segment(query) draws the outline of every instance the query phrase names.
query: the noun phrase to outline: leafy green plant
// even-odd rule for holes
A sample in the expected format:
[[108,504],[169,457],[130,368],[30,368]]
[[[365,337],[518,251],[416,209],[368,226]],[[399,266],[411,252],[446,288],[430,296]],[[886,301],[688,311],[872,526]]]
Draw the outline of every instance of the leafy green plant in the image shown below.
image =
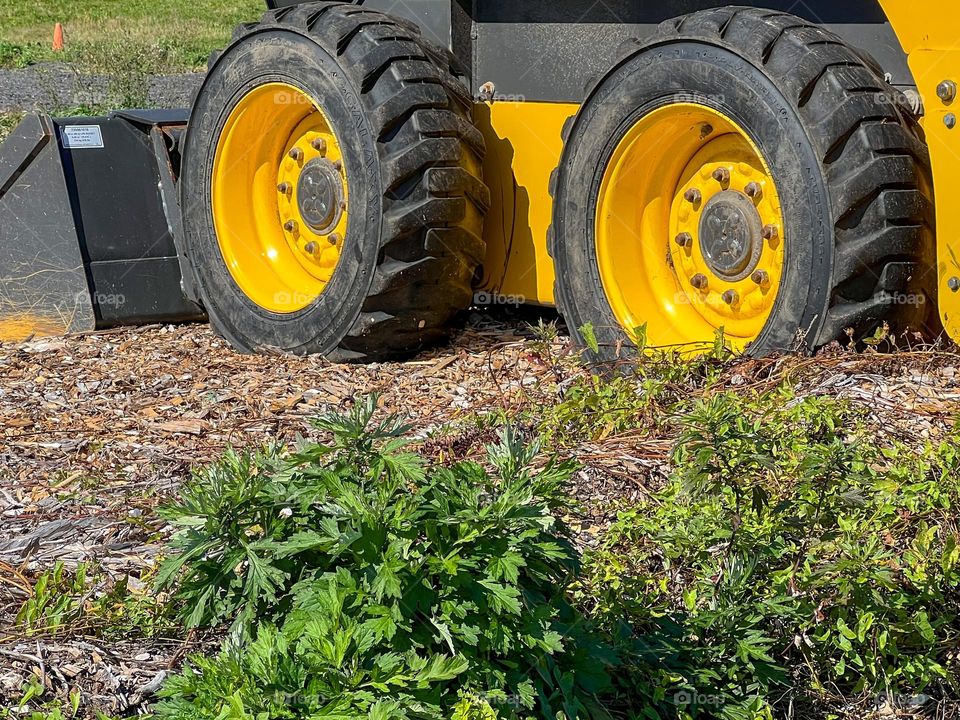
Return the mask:
[[[109,637],[136,635],[149,637],[174,628],[166,605],[151,594],[132,590],[128,576],[114,582],[95,565],[81,562],[75,571],[70,572],[62,562],[57,562],[53,568],[41,574],[34,585],[32,594],[19,609],[16,619],[20,629],[29,634],[40,633],[59,633],[80,630],[86,633]],[[149,578],[151,570],[147,569],[144,576]]]
[[374,423],[376,399],[359,401],[349,414],[325,417],[314,424],[333,437],[329,444],[304,444],[290,455],[274,447],[253,455],[229,453],[221,462],[197,474],[163,515],[180,528],[159,578],[162,587],[171,587],[189,625],[231,623],[232,640],[217,658],[194,658],[184,672],[167,683],[157,713],[164,718],[246,717],[301,718],[322,716],[447,718],[456,712],[477,718],[494,709],[500,718],[534,716],[605,717],[597,698],[608,686],[607,670],[615,659],[593,636],[565,597],[566,586],[579,570],[578,556],[554,511],[567,501],[562,490],[575,467],[549,458],[536,470],[539,446],[506,429],[487,451],[487,467],[463,461],[450,467],[432,466],[405,449],[406,428],[394,416]]
[[[146,589],[134,589],[129,578],[125,576],[114,582],[110,583],[106,589],[90,601],[84,612],[84,617],[88,624],[89,630],[107,638],[131,636],[154,637],[162,634],[176,632],[177,626],[170,614],[168,605],[149,591],[150,586],[146,584]],[[152,571],[148,567],[141,578],[141,583],[149,583]]]
[[720,356],[686,357],[675,351],[651,350],[648,355],[640,358],[632,371],[622,370],[619,374],[608,377],[580,375],[567,385],[560,402],[538,409],[538,428],[547,441],[563,446],[575,446],[587,439],[596,441],[624,433],[657,429],[668,409],[687,401],[692,392],[705,390],[714,383],[722,367]]
[[639,391],[638,386],[643,382],[636,377],[620,376],[606,378],[590,375],[576,380],[567,390],[562,401],[547,409],[541,422],[541,428],[547,438],[565,445],[574,444],[587,439],[596,441],[639,427],[653,400],[653,396]]
[[960,671],[954,649],[960,639],[960,562],[956,508],[960,498],[957,438],[918,451],[894,443],[882,448],[867,440],[871,431],[864,413],[830,398],[792,398],[782,390],[774,394],[721,393],[698,403],[683,420],[674,479],[647,503],[621,515],[605,546],[588,559],[589,579],[579,593],[614,632],[625,615],[632,625],[624,643],[635,649],[633,667],[647,663],[645,672],[623,672],[647,694],[664,698],[660,711],[730,718],[752,718],[769,714],[777,705],[814,706],[836,696],[847,698],[882,692],[903,696],[957,696]]
[[[22,690],[22,694],[13,706],[0,709],[0,719],[6,720],[14,718],[21,720],[69,720],[80,716],[80,708],[82,697],[81,692],[76,689],[70,691],[66,701],[55,699],[49,700],[45,698],[47,691],[40,679],[32,676]],[[94,720],[112,720],[108,716],[98,711],[94,711]]]
[[83,611],[82,597],[86,593],[88,565],[80,562],[75,572],[69,572],[62,561],[58,561],[52,570],[41,573],[34,586],[32,596],[23,603],[16,617],[16,621],[27,633],[42,632],[56,632],[81,615]]

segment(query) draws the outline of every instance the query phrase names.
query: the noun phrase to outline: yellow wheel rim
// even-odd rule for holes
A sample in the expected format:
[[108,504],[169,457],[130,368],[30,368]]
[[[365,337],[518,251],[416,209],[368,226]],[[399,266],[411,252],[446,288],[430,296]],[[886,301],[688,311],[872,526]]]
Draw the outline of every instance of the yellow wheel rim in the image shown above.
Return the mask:
[[232,278],[250,300],[266,310],[280,314],[294,313],[314,303],[331,281],[343,249],[349,216],[347,170],[336,131],[321,108],[306,93],[288,84],[272,83],[257,87],[242,98],[229,115],[217,145],[212,176],[212,211],[219,248]]
[[616,147],[602,178],[596,213],[596,250],[603,288],[615,317],[628,334],[644,329],[648,347],[685,346],[691,350],[713,341],[721,327],[728,342],[739,351],[760,335],[771,314],[783,277],[785,240],[783,214],[776,186],[767,164],[753,140],[734,120],[715,110],[697,103],[672,104],[650,112],[633,125]]

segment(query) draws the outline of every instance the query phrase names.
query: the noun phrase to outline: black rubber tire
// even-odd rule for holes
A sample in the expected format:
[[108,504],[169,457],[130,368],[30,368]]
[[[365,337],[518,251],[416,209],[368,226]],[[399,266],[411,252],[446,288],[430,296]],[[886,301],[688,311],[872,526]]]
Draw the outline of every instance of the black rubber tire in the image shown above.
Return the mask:
[[[201,298],[215,328],[237,349],[250,352],[270,348],[296,354],[321,353],[334,360],[369,361],[409,354],[446,337],[453,315],[471,305],[473,274],[485,255],[481,218],[489,204],[489,192],[482,181],[483,137],[471,122],[472,100],[455,73],[453,56],[423,39],[417,27],[407,21],[341,2],[315,2],[267,12],[260,23],[240,25],[230,46],[215,58],[195,103],[186,140],[181,187],[189,259],[197,277]],[[267,82],[287,82],[319,100],[342,142],[347,167],[356,169],[349,180],[352,212],[343,253],[329,285],[314,303],[297,313],[275,315],[250,301],[232,279],[221,256],[214,228],[210,198],[214,155],[224,123],[237,102],[252,89]]]
[[933,247],[929,155],[901,94],[886,84],[878,67],[829,31],[788,14],[753,8],[729,7],[699,12],[662,24],[653,39],[626,44],[621,62],[594,87],[579,114],[564,129],[565,150],[551,184],[555,202],[549,247],[556,264],[556,300],[576,340],[584,342],[578,329],[589,323],[602,349],[593,358],[602,362],[631,354],[632,346],[614,317],[604,293],[597,264],[593,226],[599,185],[614,147],[639,117],[679,96],[711,106],[733,118],[751,135],[770,165],[783,204],[787,234],[785,278],[768,323],[747,352],[753,356],[798,349],[812,351],[836,340],[865,338],[886,321],[895,330],[921,326],[929,315]]

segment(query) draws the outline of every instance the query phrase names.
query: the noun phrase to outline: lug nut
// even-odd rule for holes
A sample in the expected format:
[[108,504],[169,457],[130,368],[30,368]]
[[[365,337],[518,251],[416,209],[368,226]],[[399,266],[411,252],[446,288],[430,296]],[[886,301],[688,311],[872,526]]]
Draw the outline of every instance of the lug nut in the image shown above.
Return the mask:
[[952,130],[957,124],[957,116],[953,113],[948,113],[944,118],[944,123],[947,128]]
[[750,182],[745,189],[745,193],[749,198],[755,199],[759,197],[762,193],[762,188],[760,184],[755,182]]
[[327,143],[325,139],[321,138],[316,138],[311,142],[312,147],[322,156],[326,154],[327,148]]
[[692,286],[699,290],[705,290],[708,284],[708,280],[706,276],[702,273],[698,273],[692,277],[690,281]]
[[338,245],[342,240],[341,236],[337,233],[331,233],[327,238],[328,242],[332,245]]
[[947,284],[949,289],[953,292],[957,292],[960,291],[960,277],[954,276],[949,279]]
[[763,239],[768,241],[776,239],[779,237],[779,231],[776,225],[767,225],[763,227],[761,234]]
[[288,232],[294,232],[297,226],[293,220],[289,220],[283,225],[284,229]]
[[346,211],[347,209],[347,202],[343,200],[339,202],[339,207],[341,211]]
[[304,250],[308,255],[315,255],[317,252],[319,247],[317,243],[312,241],[305,245]]
[[289,152],[289,157],[298,162],[302,160],[303,156],[303,152],[300,148],[294,147]]
[[338,160],[333,163],[335,170],[339,172],[343,169],[343,165],[342,161]]
[[734,305],[739,299],[738,293],[734,290],[730,289],[723,293],[722,298],[725,303],[729,305]]
[[290,193],[292,189],[290,183],[284,182],[278,184],[277,189],[279,193],[286,195]]
[[723,185],[729,184],[730,180],[730,173],[729,169],[724,167],[720,167],[713,172],[712,177],[718,182]]
[[957,87],[956,83],[950,80],[945,80],[938,85],[936,91],[938,97],[945,103],[950,103],[957,97]]
[[684,195],[684,199],[688,202],[692,204],[696,204],[700,202],[702,195],[698,189],[694,188],[691,188],[686,191]]
[[755,270],[751,276],[751,280],[756,284],[762,286],[766,286],[769,282],[769,276],[767,272],[763,270]]
[[692,235],[687,232],[681,232],[676,236],[675,241],[678,246],[683,247],[687,247],[691,245],[693,241]]

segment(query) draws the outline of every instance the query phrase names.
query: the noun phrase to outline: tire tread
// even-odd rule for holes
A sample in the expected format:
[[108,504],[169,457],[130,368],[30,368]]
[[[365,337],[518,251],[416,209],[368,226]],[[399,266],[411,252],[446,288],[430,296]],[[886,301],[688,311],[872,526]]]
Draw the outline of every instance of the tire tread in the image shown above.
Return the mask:
[[[453,316],[470,304],[474,271],[485,255],[481,219],[491,200],[480,171],[485,150],[483,136],[472,123],[470,95],[459,79],[453,55],[424,39],[415,23],[348,3],[323,0],[266,12],[259,23],[241,25],[234,34],[235,41],[256,32],[287,28],[309,37],[340,62],[366,107],[366,118],[378,143],[384,204],[378,263],[360,314],[337,348],[326,354],[333,359],[347,361],[373,361],[408,355],[446,337]],[[317,351],[306,342],[304,352]]]

